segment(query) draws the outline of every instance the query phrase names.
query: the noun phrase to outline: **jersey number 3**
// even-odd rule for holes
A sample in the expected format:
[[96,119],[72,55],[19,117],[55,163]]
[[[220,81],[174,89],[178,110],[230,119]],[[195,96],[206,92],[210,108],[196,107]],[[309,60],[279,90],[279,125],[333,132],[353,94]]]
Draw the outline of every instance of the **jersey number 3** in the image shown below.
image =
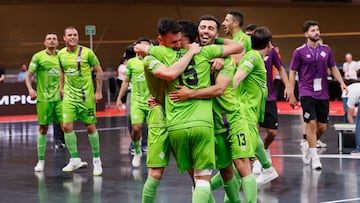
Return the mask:
[[[187,66],[186,70],[183,73],[183,74],[179,76],[179,84],[182,86],[186,85],[190,86],[194,86],[198,84],[198,75],[195,69],[195,63],[194,59],[191,59],[191,60]],[[182,78],[185,77],[185,79]]]

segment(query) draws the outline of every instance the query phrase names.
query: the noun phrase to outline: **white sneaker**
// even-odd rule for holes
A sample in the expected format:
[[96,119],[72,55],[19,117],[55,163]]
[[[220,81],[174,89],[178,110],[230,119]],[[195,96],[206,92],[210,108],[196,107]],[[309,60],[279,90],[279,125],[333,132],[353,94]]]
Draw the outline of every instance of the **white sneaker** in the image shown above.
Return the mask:
[[268,159],[271,164],[272,162],[271,155],[270,154],[270,150],[269,149],[265,149],[266,154]]
[[300,144],[300,146],[303,146],[305,142],[306,144],[307,142],[307,140],[305,139],[301,139]]
[[360,151],[359,150],[355,150],[350,153],[352,156],[359,156],[360,155]]
[[256,181],[258,185],[262,185],[267,183],[273,180],[278,177],[278,174],[276,170],[274,169],[276,168],[271,167],[267,169],[263,169],[263,170],[259,177],[256,178]]
[[34,171],[37,172],[43,172],[44,170],[44,160],[38,160],[38,161],[35,167],[34,166]]
[[135,181],[139,181],[139,182],[143,180],[141,170],[137,168],[135,169],[133,169],[132,172],[133,177]]
[[311,158],[312,165],[312,169],[315,170],[320,170],[322,169],[322,165],[318,156],[315,156]]
[[98,176],[102,175],[103,170],[102,167],[102,163],[100,157],[96,157],[98,158],[93,158],[93,174],[94,176]]
[[309,165],[311,160],[310,153],[308,145],[308,142],[304,142],[301,149],[303,155],[302,158],[303,162],[305,165]]
[[133,157],[132,162],[132,166],[135,167],[139,167],[141,163],[141,160],[142,154],[140,151],[140,154],[135,154]]
[[258,161],[260,160],[255,160],[253,164],[253,166],[252,170],[253,174],[257,175],[261,174],[262,170],[262,166],[260,162]]
[[70,172],[80,168],[83,168],[88,166],[88,163],[86,162],[82,162],[80,158],[70,158],[70,160],[68,164],[61,170],[65,172]]
[[319,148],[326,148],[327,146],[327,144],[323,142],[319,139],[318,141],[317,139],[316,147]]

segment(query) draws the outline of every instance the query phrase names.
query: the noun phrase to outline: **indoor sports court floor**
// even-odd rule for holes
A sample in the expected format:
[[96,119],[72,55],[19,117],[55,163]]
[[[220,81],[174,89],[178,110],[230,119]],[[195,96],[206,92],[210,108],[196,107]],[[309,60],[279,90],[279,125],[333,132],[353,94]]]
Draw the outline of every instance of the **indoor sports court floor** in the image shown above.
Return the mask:
[[[67,162],[69,156],[66,150],[53,148],[52,130],[49,130],[45,169],[45,173],[34,173],[33,168],[36,162],[36,142],[37,124],[34,116],[22,117],[0,117],[0,202],[9,203],[33,203],[37,202],[44,203],[67,202],[71,203],[90,202],[96,203],[103,202],[140,203],[141,199],[142,188],[147,176],[145,162],[146,156],[143,156],[141,168],[136,169],[131,167],[131,157],[128,153],[128,147],[130,140],[124,117],[120,114],[109,111],[107,112],[100,112],[97,126],[100,134],[101,154],[104,171],[102,177],[92,177],[91,151],[82,123],[76,123],[79,153],[82,159],[90,163],[89,168],[81,169],[73,173],[67,173],[60,171]],[[280,111],[278,136],[271,147],[271,151],[273,163],[279,174],[279,178],[259,188],[258,202],[271,203],[281,202],[285,203],[296,202],[306,203],[323,202],[360,202],[360,159],[345,153],[339,155],[338,148],[337,133],[332,126],[343,121],[340,112],[336,110],[342,104],[336,104],[336,108],[333,106],[327,133],[323,136],[322,141],[328,144],[327,148],[319,149],[323,166],[321,171],[311,170],[310,166],[305,166],[302,161],[299,142],[302,137],[302,132],[299,109],[292,110],[287,108],[287,104],[279,104]],[[178,203],[191,202],[191,181],[187,174],[178,174],[175,161],[172,159],[158,190],[158,203]],[[223,190],[218,190],[213,192],[217,202],[223,202]]]

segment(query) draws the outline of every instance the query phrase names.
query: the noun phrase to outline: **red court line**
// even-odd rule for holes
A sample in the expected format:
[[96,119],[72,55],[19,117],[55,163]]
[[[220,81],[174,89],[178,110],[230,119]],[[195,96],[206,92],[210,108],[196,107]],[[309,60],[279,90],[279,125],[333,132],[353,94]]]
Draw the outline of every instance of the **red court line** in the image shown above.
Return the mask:
[[[281,102],[277,102],[278,112],[280,115],[283,114],[287,115],[300,114],[298,115],[302,114],[302,110],[300,106],[293,109],[291,108],[288,102],[279,101]],[[333,116],[339,116],[344,115],[344,113],[342,101],[331,101],[330,103],[329,110],[329,114]]]
[[[277,101],[278,113],[281,115],[300,115],[302,112],[301,106],[294,109],[291,108],[288,102],[279,101],[278,103]],[[14,116],[0,116],[0,123],[9,122],[14,122],[33,121],[37,121],[37,115],[18,115]],[[118,111],[117,107],[113,107],[105,109],[105,111],[101,111],[97,112],[97,117],[101,117],[120,116],[124,116],[125,114],[125,109],[121,110],[123,111]],[[330,115],[343,115],[344,113],[341,101],[331,101],[330,104]]]

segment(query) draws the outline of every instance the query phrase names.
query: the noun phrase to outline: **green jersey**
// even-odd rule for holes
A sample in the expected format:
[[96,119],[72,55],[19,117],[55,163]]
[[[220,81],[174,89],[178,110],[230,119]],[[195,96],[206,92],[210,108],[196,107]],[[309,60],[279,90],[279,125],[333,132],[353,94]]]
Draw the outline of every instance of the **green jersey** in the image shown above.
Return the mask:
[[29,65],[29,71],[36,74],[36,85],[37,101],[48,102],[57,101],[61,101],[60,94],[60,71],[61,71],[57,55],[51,55],[46,52],[46,50],[42,50],[34,54]]
[[[161,52],[165,52],[162,54],[160,54],[160,50],[158,55],[158,58],[151,55],[147,55],[144,60],[145,60],[145,74],[147,82],[148,87],[151,95],[161,104],[165,104],[165,91],[170,84],[171,86],[171,82],[158,78],[154,75],[155,73],[156,68],[162,65],[163,64],[171,64],[179,59],[181,51],[180,53],[174,54],[174,50],[170,48],[163,46],[161,46]],[[152,52],[158,52],[158,51],[155,50],[159,48],[154,48],[156,49]]]
[[78,45],[74,51],[68,51],[66,47],[65,47],[59,51],[58,56],[60,61],[60,65],[63,70],[65,82],[64,83],[64,96],[63,100],[76,101],[94,101],[94,86],[92,76],[92,71],[94,67],[100,64],[98,59],[92,50],[86,47]]
[[221,96],[218,96],[213,99],[213,103],[214,125],[215,133],[217,134],[229,131],[232,126],[232,123],[239,118],[240,113],[239,108],[239,103],[235,96],[234,88],[232,82],[235,71],[236,66],[234,60],[230,57],[226,57],[224,63],[224,67],[220,71],[216,72],[215,78],[220,75],[227,77],[231,81],[230,83]]
[[244,118],[253,123],[263,122],[264,118],[266,100],[268,92],[266,81],[266,71],[264,62],[262,57],[259,52],[255,50],[250,50],[252,51],[247,52],[241,60],[238,68],[244,71],[248,74],[246,78],[242,81],[240,83],[236,90],[236,96],[240,102],[241,114]]
[[134,105],[138,107],[148,107],[147,101],[149,97],[150,94],[147,85],[144,70],[144,61],[139,59],[138,57],[134,57],[130,59],[129,59],[127,64],[127,68],[126,77],[130,79],[131,81],[131,98],[130,96],[131,101],[131,105]]
[[245,50],[245,53],[251,50],[251,38],[242,31],[239,31],[233,38],[234,41],[238,42],[242,42]]
[[[219,45],[211,45],[209,46],[204,46],[200,52],[194,56],[183,73],[168,86],[166,90],[165,105],[165,109],[168,127],[168,130],[174,130],[198,126],[206,126],[213,127],[212,100],[200,99],[191,99],[179,102],[174,102],[167,96],[169,92],[176,90],[175,87],[179,85],[184,86],[190,89],[198,89],[206,87],[210,85],[210,65],[208,61],[213,58],[222,56],[223,52],[223,46]],[[165,49],[161,47],[153,47],[149,50],[149,54],[154,56],[167,66],[169,66],[176,62],[187,50],[183,49],[177,52],[171,49]],[[176,59],[173,61],[163,60],[165,55],[170,59]],[[158,66],[154,66],[152,71],[155,71]]]

